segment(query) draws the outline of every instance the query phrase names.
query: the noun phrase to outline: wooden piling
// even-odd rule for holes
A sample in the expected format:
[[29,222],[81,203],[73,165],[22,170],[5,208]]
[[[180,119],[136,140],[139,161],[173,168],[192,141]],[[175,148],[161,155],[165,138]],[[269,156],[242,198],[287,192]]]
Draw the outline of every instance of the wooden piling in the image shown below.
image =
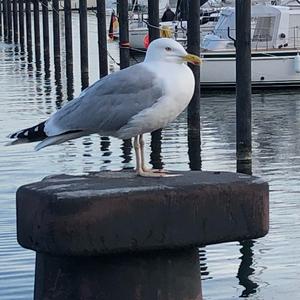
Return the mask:
[[7,1],[9,0],[4,0],[2,1],[3,5],[3,30],[4,40],[7,41],[8,34],[7,15]]
[[3,11],[2,1],[0,0],[0,37],[4,36],[3,35],[3,34],[2,31],[3,33],[2,21],[3,17],[2,19]]
[[120,68],[122,69],[128,67],[130,64],[129,38],[128,19],[128,0],[123,0],[125,1],[120,1],[118,6],[119,10],[119,33],[120,53]]
[[43,47],[44,59],[45,69],[49,69],[50,62],[50,58],[49,33],[49,17],[48,0],[42,0],[42,13],[43,41]]
[[18,19],[18,13],[17,0],[13,0],[12,5],[13,3],[13,37],[14,43],[16,43],[17,44],[19,39],[18,36],[19,36]]
[[60,71],[60,30],[59,11],[59,0],[53,0],[52,4],[53,6],[53,10],[52,15],[53,13],[53,38],[54,56],[54,62],[56,70]]
[[25,1],[25,5],[26,23],[26,41],[27,51],[30,51],[31,53],[32,45],[32,36],[31,19],[31,2],[29,1]]
[[65,27],[65,38],[66,58],[66,69],[67,77],[73,76],[73,56],[72,27],[72,17],[71,4],[71,0],[64,0],[64,7]]
[[19,22],[19,35],[20,43],[22,50],[24,47],[24,40],[25,36],[24,31],[24,2],[23,0],[19,0],[18,2]]
[[39,0],[33,0],[33,6],[34,24],[34,40],[35,52],[35,56],[36,62],[40,62],[40,26],[39,7]]
[[240,171],[239,165],[251,162],[252,158],[251,123],[251,0],[236,0],[236,131],[237,171]]
[[[189,156],[191,170],[201,170],[201,146],[200,123],[200,70],[199,66],[189,64],[189,66],[192,70],[195,78],[195,87],[194,94],[190,103],[188,107],[188,144],[189,148],[188,152]],[[188,14],[187,33],[187,49],[188,53],[194,54],[200,57],[200,0],[188,0],[188,8],[189,16]]]
[[103,0],[97,0],[97,8],[98,40],[99,62],[99,67],[100,79],[108,74],[108,70],[107,51],[107,40],[106,19],[106,8],[105,1]]
[[[159,37],[160,39],[159,18],[159,0],[148,0],[148,20],[149,26],[148,24],[149,40],[151,42]],[[150,148],[151,146],[150,162],[152,165],[154,169],[162,169],[163,167],[162,159],[161,155],[162,139],[162,130],[160,129],[151,133],[151,139]]]
[[7,40],[10,44],[12,41],[12,15],[11,4],[11,0],[8,0],[7,3],[7,18],[8,32],[8,36]]
[[150,42],[160,37],[159,20],[159,0],[148,0],[148,17],[149,27],[148,25],[149,36]]
[[87,14],[87,0],[83,0],[79,1],[79,5],[80,27],[80,53],[81,69],[81,73],[82,89],[86,88],[89,84],[88,63],[88,35]]

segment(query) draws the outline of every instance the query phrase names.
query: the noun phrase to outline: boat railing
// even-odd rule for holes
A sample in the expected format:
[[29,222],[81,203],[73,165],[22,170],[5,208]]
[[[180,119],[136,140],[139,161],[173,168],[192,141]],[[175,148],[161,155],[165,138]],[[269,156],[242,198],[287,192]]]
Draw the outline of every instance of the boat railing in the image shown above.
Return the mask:
[[[300,48],[300,25],[298,26],[290,27],[288,34],[282,33],[278,34],[276,33],[272,35],[267,29],[262,28],[258,31],[252,26],[251,33],[251,45],[252,49],[268,50],[275,49],[292,48],[296,49]],[[234,40],[236,36],[236,29],[229,28],[225,29],[221,28],[216,29],[218,30],[213,30],[212,33],[218,36],[222,40]],[[219,42],[218,40],[214,41],[213,40],[210,42]],[[232,43],[227,44],[232,46]]]

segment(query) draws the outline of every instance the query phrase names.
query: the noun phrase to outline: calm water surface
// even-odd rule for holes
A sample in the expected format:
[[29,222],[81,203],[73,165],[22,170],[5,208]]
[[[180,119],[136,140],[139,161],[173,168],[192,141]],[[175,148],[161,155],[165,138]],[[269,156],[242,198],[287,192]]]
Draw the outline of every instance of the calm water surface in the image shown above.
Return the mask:
[[[241,243],[237,242],[211,246],[200,249],[200,253],[204,298],[208,300],[245,298],[252,299],[300,299],[300,138],[300,98],[298,92],[281,91],[281,92],[253,95],[253,173],[262,177],[270,183],[270,233],[262,239]],[[0,43],[0,220],[0,300],[32,299],[34,274],[34,252],[20,248],[16,241],[15,194],[17,187],[31,182],[40,180],[47,175],[60,173],[79,174],[102,170],[116,170],[135,166],[131,156],[131,151],[116,139],[104,139],[94,135],[35,152],[32,144],[9,147],[5,147],[6,135],[20,128],[39,122],[58,109],[71,94],[78,95],[81,89],[78,52],[79,42],[75,38],[74,43],[75,54],[74,83],[67,82],[62,68],[61,79],[55,77],[52,63],[49,76],[45,73],[43,63],[39,70],[34,62],[29,62],[27,53],[21,53],[17,47]],[[212,170],[235,171],[235,100],[233,94],[202,96],[201,102],[202,170]],[[162,132],[162,160],[166,168],[188,170],[189,166],[187,151],[186,113],[184,113]],[[98,78],[98,68],[96,37],[96,19],[90,15],[90,83]],[[118,60],[116,44],[110,44],[110,53]],[[150,157],[150,140],[147,136],[147,156]],[[78,36],[78,28],[74,27],[74,37]],[[74,15],[74,21],[78,22],[78,16]]]

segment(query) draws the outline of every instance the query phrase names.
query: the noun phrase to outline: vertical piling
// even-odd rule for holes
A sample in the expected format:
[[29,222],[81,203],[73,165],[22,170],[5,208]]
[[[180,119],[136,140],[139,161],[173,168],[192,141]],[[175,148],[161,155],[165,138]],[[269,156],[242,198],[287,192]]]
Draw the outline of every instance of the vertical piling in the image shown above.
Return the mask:
[[100,79],[108,74],[108,70],[107,51],[107,41],[106,20],[106,9],[105,0],[97,0],[97,5],[98,35],[98,41],[99,61],[99,65]]
[[19,36],[21,47],[21,49],[24,49],[24,4],[23,0],[19,0],[18,2],[19,22]]
[[73,76],[73,52],[72,31],[72,17],[71,4],[71,0],[64,0],[64,6],[65,26],[65,37],[66,57],[66,67],[67,77],[72,76]]
[[49,47],[50,49],[49,42],[49,17],[48,0],[42,0],[42,17],[43,37],[43,47],[44,59],[45,69],[48,70],[50,65],[50,52]]
[[[160,38],[159,19],[159,0],[148,0],[148,20],[149,26],[148,24],[149,38],[150,42],[158,38]],[[161,129],[160,129],[151,133],[151,142],[150,146],[151,148],[150,161],[154,169],[162,169],[163,167],[162,161],[161,159],[162,133]]]
[[36,62],[40,62],[40,26],[39,7],[39,0],[33,0],[33,6],[34,24],[34,40],[35,52],[35,56]]
[[0,0],[0,36],[1,38],[3,34],[2,33],[2,29],[3,29],[2,25],[2,21],[3,17],[2,19],[3,10],[2,1]]
[[19,34],[18,27],[18,13],[17,0],[13,0],[13,30],[13,35],[14,43],[18,44],[18,32]]
[[236,0],[236,133],[237,171],[239,172],[243,171],[243,165],[251,163],[252,158],[251,133],[251,0]]
[[0,0],[0,36],[1,38],[3,34],[2,33],[3,28],[2,25],[2,21],[3,17],[2,19],[3,10],[2,1]]
[[[193,72],[195,79],[195,87],[194,94],[188,108],[188,144],[189,148],[188,152],[190,161],[190,166],[191,170],[201,170],[201,146],[200,123],[200,67],[190,64],[189,65]],[[187,51],[192,54],[200,56],[200,0],[188,0],[188,10],[187,39]]]
[[59,71],[60,71],[60,30],[59,11],[59,0],[53,0],[53,25],[53,39],[54,55],[54,59],[55,69]]
[[159,0],[148,0],[148,17],[149,27],[148,25],[149,37],[150,41],[152,41],[160,37],[159,20]]
[[7,39],[10,44],[12,41],[12,15],[11,4],[11,0],[8,0],[7,3],[7,17],[8,33],[8,39]]
[[79,0],[79,5],[80,27],[80,51],[81,71],[81,75],[82,87],[83,89],[87,87],[89,83],[88,64],[88,35],[87,14],[87,0],[82,0],[80,2]]
[[119,33],[120,53],[120,68],[122,69],[128,67],[130,64],[129,40],[128,17],[128,0],[122,0],[124,1],[120,1],[118,6],[119,12]]
[[27,51],[30,51],[31,53],[32,43],[32,36],[31,31],[32,33],[31,22],[31,2],[27,0],[26,0],[25,4],[26,22],[26,39]]
[[4,39],[6,42],[8,35],[8,27],[7,22],[8,24],[7,17],[7,1],[9,0],[3,0],[2,3],[3,3],[2,8],[3,6],[3,31]]

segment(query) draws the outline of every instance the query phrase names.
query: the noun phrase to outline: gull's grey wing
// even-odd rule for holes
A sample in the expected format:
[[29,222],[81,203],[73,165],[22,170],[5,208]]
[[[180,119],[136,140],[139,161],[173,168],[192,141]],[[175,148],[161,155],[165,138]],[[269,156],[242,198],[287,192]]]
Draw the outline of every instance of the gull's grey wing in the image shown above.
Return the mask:
[[81,93],[79,97],[71,101],[49,118],[44,129],[48,136],[52,136],[61,134],[72,131],[105,132],[115,132],[123,126],[134,116],[143,110],[149,108],[159,100],[164,95],[164,87],[162,82],[157,79],[158,78],[142,64],[138,64],[117,72],[111,74],[96,82]]

